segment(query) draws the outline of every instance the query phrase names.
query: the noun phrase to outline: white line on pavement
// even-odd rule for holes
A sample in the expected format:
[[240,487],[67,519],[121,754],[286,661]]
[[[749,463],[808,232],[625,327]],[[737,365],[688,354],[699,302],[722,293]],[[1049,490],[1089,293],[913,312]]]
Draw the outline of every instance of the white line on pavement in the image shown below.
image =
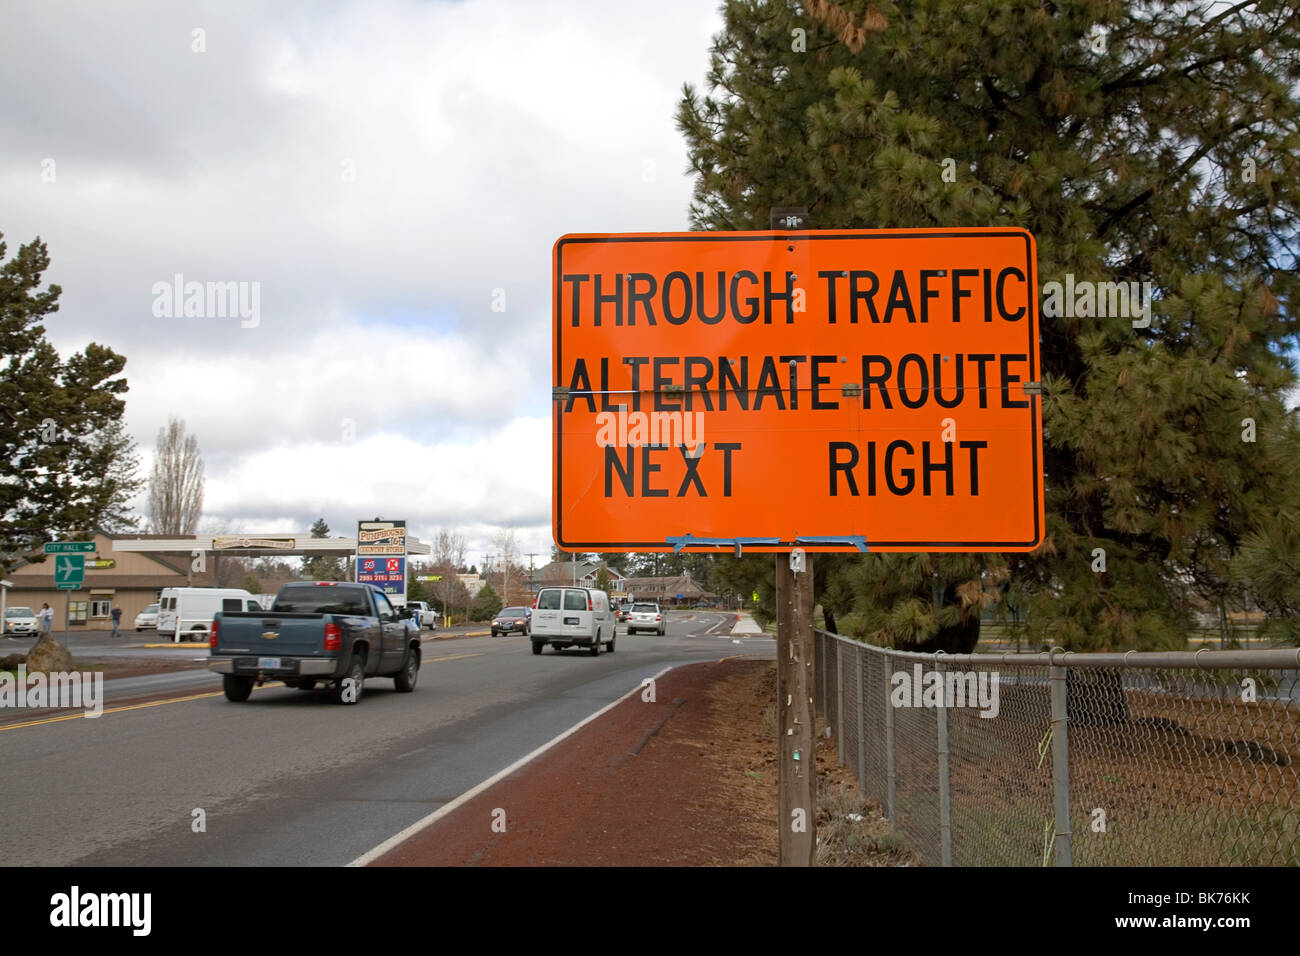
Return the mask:
[[[398,833],[349,863],[349,867],[364,866],[385,854],[468,801],[527,764],[641,690],[644,685],[640,683],[619,698],[598,710],[533,751]],[[655,681],[674,668],[670,665],[649,678]]]

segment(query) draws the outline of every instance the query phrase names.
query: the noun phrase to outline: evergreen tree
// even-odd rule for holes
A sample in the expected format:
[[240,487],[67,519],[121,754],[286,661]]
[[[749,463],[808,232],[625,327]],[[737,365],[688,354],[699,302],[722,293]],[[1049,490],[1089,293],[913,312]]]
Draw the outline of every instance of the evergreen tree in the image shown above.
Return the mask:
[[[302,574],[306,579],[316,581],[339,581],[348,580],[345,559],[341,557],[320,555],[315,557],[303,557],[302,562]],[[322,516],[314,522],[310,530],[310,536],[314,539],[330,538],[330,528]]]
[[1299,515],[1300,434],[1285,397],[1297,380],[1287,351],[1296,344],[1296,216],[1300,200],[1299,14],[1294,3],[1021,2],[928,0],[902,5],[844,0],[729,0],[713,49],[706,95],[687,86],[678,116],[697,178],[691,216],[696,229],[766,229],[771,206],[808,206],[813,228],[1020,225],[1037,237],[1039,280],[1149,281],[1155,292],[1150,325],[1136,330],[1129,317],[1044,316],[1040,324],[1048,537],[1029,555],[867,555],[843,564],[822,594],[853,615],[855,633],[898,646],[968,649],[983,610],[1005,600],[1011,588],[1032,640],[1080,649],[1180,647],[1194,596],[1227,602],[1262,589],[1268,562],[1295,559],[1295,536],[1269,535],[1280,515]]
[[0,234],[0,352],[6,361],[0,366],[0,574],[9,570],[15,563],[55,535],[87,534],[96,530],[127,530],[133,523],[126,509],[141,485],[135,475],[136,461],[133,444],[121,426],[127,382],[122,376],[126,358],[95,342],[63,361],[45,337],[45,319],[58,310],[61,288],[52,284],[42,292],[40,285],[50,262],[46,245],[38,238],[6,261],[7,247]]
[[469,614],[470,620],[478,622],[489,621],[503,608],[500,597],[490,584],[484,584],[473,598],[469,608]]

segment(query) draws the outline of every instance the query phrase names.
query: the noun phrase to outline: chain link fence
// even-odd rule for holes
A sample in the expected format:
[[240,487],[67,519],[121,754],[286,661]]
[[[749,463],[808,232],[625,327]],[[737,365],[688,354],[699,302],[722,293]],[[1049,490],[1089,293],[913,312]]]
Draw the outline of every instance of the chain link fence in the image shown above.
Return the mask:
[[815,707],[837,744],[840,764],[851,769],[864,793],[882,804],[893,830],[904,835],[927,865],[1136,865],[1300,865],[1300,649],[1107,654],[921,654],[884,649],[818,630],[814,679]]

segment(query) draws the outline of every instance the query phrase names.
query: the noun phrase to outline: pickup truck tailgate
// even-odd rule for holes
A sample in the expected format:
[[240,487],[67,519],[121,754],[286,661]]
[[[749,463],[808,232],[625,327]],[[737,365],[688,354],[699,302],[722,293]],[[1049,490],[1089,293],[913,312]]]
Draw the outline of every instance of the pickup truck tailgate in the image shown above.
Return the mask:
[[263,656],[277,656],[292,657],[320,655],[324,653],[324,623],[322,614],[278,614],[271,612],[261,617],[255,614],[221,615],[219,619],[218,640],[214,653],[223,654],[245,653]]

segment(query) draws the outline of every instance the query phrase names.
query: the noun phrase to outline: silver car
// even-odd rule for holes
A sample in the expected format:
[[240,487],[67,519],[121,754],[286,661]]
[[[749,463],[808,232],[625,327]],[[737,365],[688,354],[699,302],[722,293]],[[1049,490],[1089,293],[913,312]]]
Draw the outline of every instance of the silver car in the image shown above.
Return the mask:
[[160,606],[157,602],[149,605],[136,616],[134,624],[135,630],[139,632],[146,629],[156,628]]
[[627,633],[631,635],[641,630],[653,631],[662,636],[666,633],[662,612],[656,603],[638,602],[633,604],[627,622]]
[[5,609],[3,629],[5,635],[14,636],[26,636],[38,634],[39,629],[38,619],[32,608],[21,606],[12,606]]

